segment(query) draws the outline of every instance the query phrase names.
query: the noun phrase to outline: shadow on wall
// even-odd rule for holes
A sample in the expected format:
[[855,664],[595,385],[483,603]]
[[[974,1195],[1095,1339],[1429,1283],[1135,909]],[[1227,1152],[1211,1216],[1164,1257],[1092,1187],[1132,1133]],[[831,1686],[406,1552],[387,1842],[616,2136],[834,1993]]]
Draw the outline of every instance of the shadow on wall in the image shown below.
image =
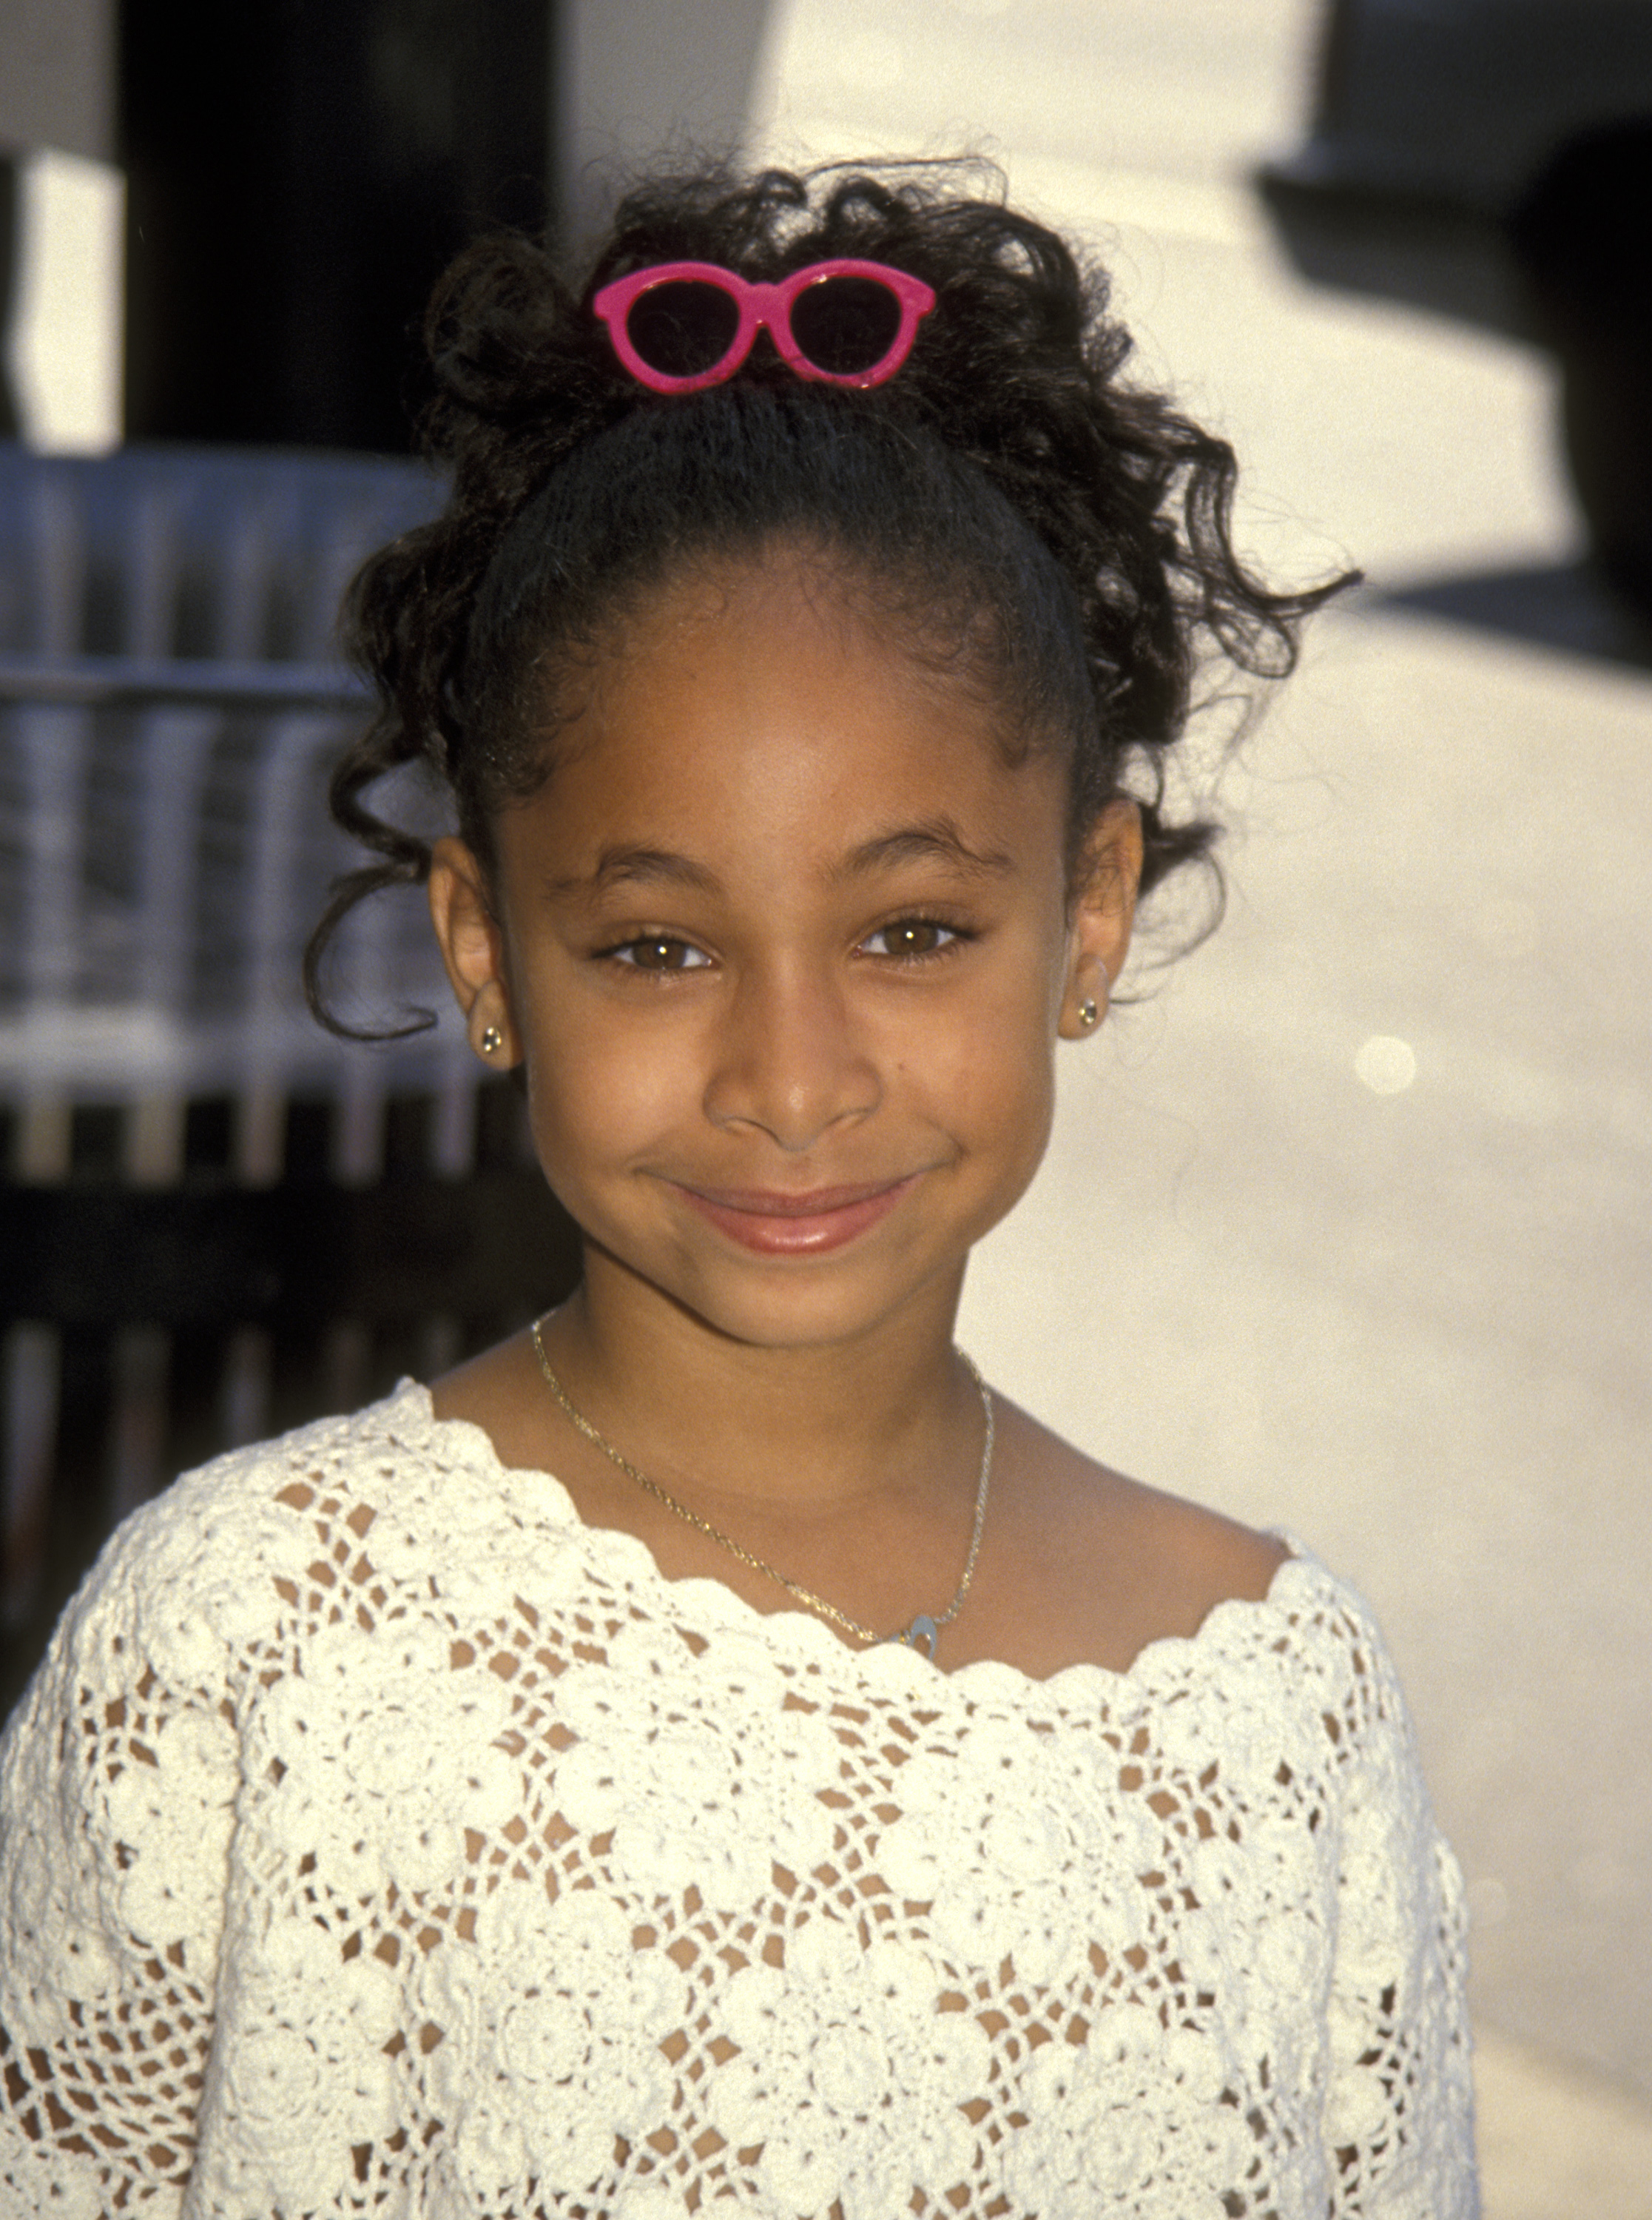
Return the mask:
[[1497,633],[1539,646],[1616,664],[1629,669],[1652,671],[1652,629],[1611,588],[1593,560],[1568,564],[1518,567],[1424,583],[1368,597],[1368,606],[1392,608]]
[[1590,561],[1574,569],[1530,571],[1421,584],[1395,597],[1405,605],[1569,650],[1643,666],[1652,621],[1652,9],[1613,0],[1452,0],[1421,9],[1413,0],[1334,0],[1327,11],[1315,113],[1306,144],[1292,159],[1264,168],[1257,183],[1292,260],[1310,280],[1405,302],[1541,345],[1555,354],[1561,373],[1561,442],[1588,535]]

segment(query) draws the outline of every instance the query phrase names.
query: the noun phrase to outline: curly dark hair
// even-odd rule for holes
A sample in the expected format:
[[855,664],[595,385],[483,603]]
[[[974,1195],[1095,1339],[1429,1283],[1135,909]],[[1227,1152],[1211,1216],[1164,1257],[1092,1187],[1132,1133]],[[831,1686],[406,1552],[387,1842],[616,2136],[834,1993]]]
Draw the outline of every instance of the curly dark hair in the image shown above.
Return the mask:
[[[376,858],[340,881],[305,954],[305,990],[322,1024],[364,1038],[329,1012],[320,979],[324,951],[346,912],[371,892],[427,876],[429,844],[372,814],[365,792],[396,767],[421,764],[452,790],[460,834],[490,868],[493,816],[551,775],[559,714],[577,714],[564,683],[594,641],[682,566],[791,540],[822,551],[875,595],[877,620],[1002,704],[1007,747],[1053,739],[1069,751],[1071,843],[1122,793],[1142,808],[1144,893],[1177,866],[1208,857],[1218,829],[1203,816],[1173,822],[1166,807],[1166,757],[1188,723],[1197,674],[1213,659],[1257,679],[1282,677],[1294,664],[1299,620],[1343,582],[1296,594],[1270,592],[1235,555],[1230,526],[1237,466],[1231,447],[1121,374],[1132,342],[1107,311],[1108,281],[1054,232],[982,193],[981,165],[738,174],[723,168],[645,181],[626,196],[593,263],[571,286],[542,248],[518,235],[483,239],[460,255],[437,288],[425,325],[435,391],[423,425],[427,449],[452,480],[445,512],[372,556],[354,582],[346,611],[349,650],[377,685],[380,709],[333,778],[332,814]],[[926,281],[938,296],[900,372],[875,389],[800,383],[763,339],[732,380],[688,396],[658,396],[630,377],[589,303],[611,279],[665,260],[699,259],[770,283],[814,260],[851,256],[882,261]]]

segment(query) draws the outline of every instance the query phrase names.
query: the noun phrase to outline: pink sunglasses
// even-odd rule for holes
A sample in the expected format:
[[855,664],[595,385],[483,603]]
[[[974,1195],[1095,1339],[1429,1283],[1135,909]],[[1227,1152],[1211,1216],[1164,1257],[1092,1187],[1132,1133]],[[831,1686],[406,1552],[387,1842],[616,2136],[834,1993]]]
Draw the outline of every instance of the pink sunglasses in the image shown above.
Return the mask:
[[831,259],[807,265],[777,284],[755,283],[719,265],[695,261],[673,262],[637,271],[602,289],[592,303],[627,371],[658,393],[688,393],[726,380],[745,360],[760,328],[766,328],[793,373],[802,378],[856,387],[873,387],[895,375],[909,355],[920,321],[936,304],[933,289],[907,273],[871,260]]

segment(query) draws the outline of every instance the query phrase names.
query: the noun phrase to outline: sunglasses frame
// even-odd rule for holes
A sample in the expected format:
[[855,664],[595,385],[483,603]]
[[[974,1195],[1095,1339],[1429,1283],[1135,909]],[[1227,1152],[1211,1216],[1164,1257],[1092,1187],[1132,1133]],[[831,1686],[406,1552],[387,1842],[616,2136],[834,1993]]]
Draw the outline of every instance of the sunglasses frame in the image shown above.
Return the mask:
[[[863,389],[883,383],[901,367],[910,353],[920,320],[936,306],[934,289],[910,274],[877,262],[854,259],[837,259],[808,265],[774,284],[752,281],[720,265],[697,261],[671,262],[639,271],[604,286],[593,298],[592,311],[606,323],[614,348],[627,371],[646,388],[662,394],[688,393],[725,381],[744,363],[760,329],[767,329],[786,365],[801,379]],[[901,318],[895,338],[883,357],[866,370],[848,373],[828,371],[812,362],[800,349],[791,330],[792,304],[810,287],[834,278],[859,278],[880,283],[896,297]],[[627,330],[630,310],[638,300],[660,284],[684,281],[709,284],[734,299],[740,315],[736,333],[722,359],[705,371],[678,377],[654,369],[635,351]]]

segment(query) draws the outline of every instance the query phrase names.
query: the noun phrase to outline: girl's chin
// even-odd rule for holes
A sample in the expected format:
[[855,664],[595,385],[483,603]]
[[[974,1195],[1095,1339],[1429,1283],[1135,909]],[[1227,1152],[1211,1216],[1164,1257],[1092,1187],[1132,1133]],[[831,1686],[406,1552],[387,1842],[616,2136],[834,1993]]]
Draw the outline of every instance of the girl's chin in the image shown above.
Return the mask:
[[[593,1280],[616,1275],[633,1291],[621,1300],[627,1310],[639,1297],[694,1320],[714,1338],[752,1349],[803,1350],[858,1342],[917,1307],[937,1309],[936,1331],[947,1335],[963,1281],[965,1258],[948,1257],[926,1271],[907,1260],[904,1269],[878,1269],[869,1257],[863,1269],[852,1242],[820,1255],[814,1270],[808,1255],[776,1256],[719,1242],[714,1254],[707,1243],[687,1258],[679,1248],[667,1257],[648,1258],[630,1246],[609,1248],[599,1242],[588,1246]],[[599,1313],[608,1310],[601,1287],[587,1287]]]

